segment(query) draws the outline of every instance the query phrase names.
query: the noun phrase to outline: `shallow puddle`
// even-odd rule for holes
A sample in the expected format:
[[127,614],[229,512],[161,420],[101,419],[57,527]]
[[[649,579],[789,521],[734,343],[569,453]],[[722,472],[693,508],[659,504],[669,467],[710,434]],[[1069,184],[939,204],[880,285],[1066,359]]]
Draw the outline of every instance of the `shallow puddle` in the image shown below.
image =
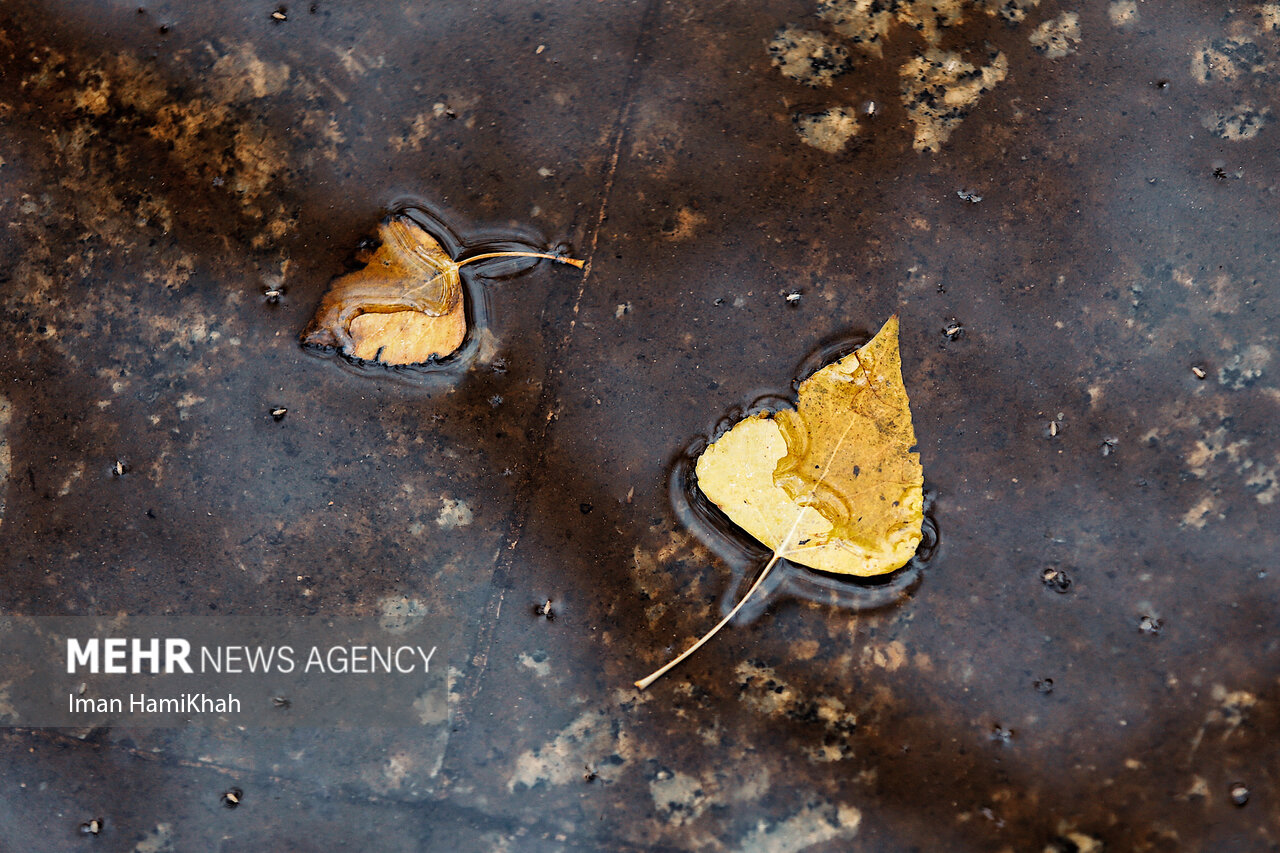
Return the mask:
[[[8,614],[168,615],[208,623],[224,614],[370,621],[424,614],[446,631],[447,724],[423,733],[177,729],[35,729],[16,719],[0,733],[0,824],[14,849],[162,849],[307,850],[319,843],[376,850],[1256,850],[1280,845],[1277,520],[1280,492],[1275,265],[1280,16],[1272,3],[952,3],[933,18],[915,1],[872,16],[855,3],[798,1],[746,6],[574,1],[554,6],[291,5],[58,3],[0,12],[0,204],[5,216],[0,363],[0,602]],[[753,578],[763,555],[697,497],[689,456],[741,414],[786,404],[787,389],[895,315],[932,518],[946,543],[883,582],[855,584],[787,566],[736,623],[646,692],[631,686],[714,624]],[[312,357],[297,342],[331,283],[389,211],[424,224],[453,260],[502,246],[573,254],[587,270],[531,260],[461,268],[468,333],[457,355],[422,371]]]

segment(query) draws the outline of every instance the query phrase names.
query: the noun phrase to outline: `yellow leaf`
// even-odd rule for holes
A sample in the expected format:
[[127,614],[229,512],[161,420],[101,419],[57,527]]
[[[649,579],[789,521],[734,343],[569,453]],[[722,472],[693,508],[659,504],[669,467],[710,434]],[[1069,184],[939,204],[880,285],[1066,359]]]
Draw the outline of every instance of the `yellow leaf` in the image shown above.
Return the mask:
[[909,562],[921,541],[923,517],[923,474],[915,444],[907,394],[902,380],[897,317],[893,316],[870,342],[846,357],[817,371],[799,386],[797,410],[753,415],[736,424],[701,455],[695,466],[700,490],[734,522],[772,550],[772,556],[753,585],[728,615],[690,649],[636,685],[643,688],[694,651],[736,615],[781,558],[827,572],[866,576],[892,572]]
[[898,349],[898,321],[895,315],[862,349],[816,372],[800,385],[797,410],[753,416],[739,423],[704,452],[695,466],[700,488],[729,518],[772,550],[779,550],[794,524],[795,530],[782,556],[794,562],[828,572],[868,576],[894,571],[908,562],[920,543],[923,517],[923,476],[915,441]]
[[460,270],[465,264],[497,257],[521,257],[544,258],[582,267],[584,262],[542,252],[488,252],[456,261],[446,252],[437,239],[406,215],[397,213],[378,225],[379,246],[365,267],[335,279],[302,337],[303,345],[334,349],[351,358],[401,365],[419,364],[451,355],[462,345],[468,329]]

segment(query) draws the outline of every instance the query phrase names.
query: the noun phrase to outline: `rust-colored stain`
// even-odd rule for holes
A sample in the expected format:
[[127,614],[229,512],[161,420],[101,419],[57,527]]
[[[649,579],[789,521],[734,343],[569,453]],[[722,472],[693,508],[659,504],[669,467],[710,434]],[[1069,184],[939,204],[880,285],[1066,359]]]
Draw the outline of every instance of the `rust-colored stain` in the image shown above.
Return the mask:
[[[450,724],[444,756],[400,732],[5,729],[0,735],[3,844],[16,849],[231,850],[974,850],[1270,850],[1280,846],[1277,757],[1280,462],[1275,200],[1280,12],[1272,2],[888,4],[862,27],[856,2],[710,4],[579,2],[546,5],[308,4],[258,8],[220,0],[199,6],[66,3],[0,11],[0,210],[4,214],[0,428],[5,611],[23,613],[263,613],[379,619],[404,606],[449,626]],[[784,395],[813,352],[900,315],[904,374],[939,543],[910,586],[859,610],[785,584],[648,692],[629,686],[717,621],[749,562],[704,545],[680,519],[678,471],[691,443],[766,395]],[[362,236],[412,198],[475,239],[575,247],[586,274],[543,263],[476,289],[483,330],[452,368],[414,377],[309,357],[297,340]]]

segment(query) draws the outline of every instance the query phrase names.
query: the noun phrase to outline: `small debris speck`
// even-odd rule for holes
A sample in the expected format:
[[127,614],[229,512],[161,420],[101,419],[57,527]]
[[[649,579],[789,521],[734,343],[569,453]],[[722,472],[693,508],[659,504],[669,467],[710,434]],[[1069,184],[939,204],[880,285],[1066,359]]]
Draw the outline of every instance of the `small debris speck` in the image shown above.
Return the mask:
[[964,201],[973,204],[979,203],[983,200],[983,196],[977,194],[969,190],[962,189],[957,191],[957,196]]
[[954,341],[964,337],[965,331],[964,326],[953,317],[944,327],[942,331],[948,341]]
[[1194,365],[1191,367],[1191,371],[1196,377],[1196,378],[1201,380],[1206,379],[1207,373],[1201,365]]
[[1243,807],[1249,801],[1250,791],[1248,787],[1240,783],[1236,783],[1231,786],[1230,791],[1230,796],[1233,804],[1239,807]]
[[271,13],[271,18],[276,21],[282,22],[287,20],[287,12],[282,6]]
[[235,809],[241,804],[243,797],[243,791],[238,788],[232,788],[223,793],[221,799],[223,806],[229,809]]
[[790,306],[798,306],[799,303],[802,297],[802,291],[798,290],[793,290],[784,294],[785,301]]
[[1113,437],[1105,437],[1102,442],[1101,447],[1101,453],[1104,458],[1112,454],[1118,444],[1118,439]]
[[1015,735],[1014,730],[1005,728],[998,723],[993,725],[990,735],[992,741],[1002,744],[1009,744]]
[[1143,615],[1140,620],[1139,625],[1139,629],[1142,633],[1156,635],[1161,631],[1163,624],[1163,620],[1159,617],[1147,615]]
[[111,469],[114,476],[121,477],[128,473],[130,469],[129,463],[119,459],[114,462]]
[[274,421],[279,422],[283,420],[287,413],[287,408],[278,406],[271,409],[270,414]]
[[547,599],[545,603],[537,605],[534,609],[535,615],[542,616],[548,621],[552,621],[556,618],[552,607],[552,603],[551,599]]
[[81,824],[79,830],[82,835],[87,835],[96,836],[100,834],[103,826],[103,822],[101,818],[95,818]]
[[1041,694],[1048,694],[1052,692],[1054,687],[1054,683],[1052,678],[1044,678],[1042,679],[1037,679],[1034,683],[1034,687],[1037,692]]
[[1060,593],[1066,593],[1072,585],[1072,581],[1068,574],[1063,570],[1052,567],[1046,567],[1041,574],[1042,582],[1053,591]]

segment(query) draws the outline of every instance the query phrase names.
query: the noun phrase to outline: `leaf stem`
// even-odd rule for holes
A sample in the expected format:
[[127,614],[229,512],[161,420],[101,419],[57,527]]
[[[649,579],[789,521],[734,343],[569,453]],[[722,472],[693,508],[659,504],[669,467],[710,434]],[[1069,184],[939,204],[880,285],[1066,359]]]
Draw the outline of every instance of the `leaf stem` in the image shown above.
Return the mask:
[[548,253],[506,251],[485,253],[457,262],[458,267],[478,261],[501,257],[525,257],[547,259],[571,265],[580,269],[584,267],[585,261]]
[[454,272],[462,266],[478,261],[502,257],[527,257],[551,260],[571,265],[580,269],[584,267],[585,261],[547,253],[507,251],[480,254],[455,263],[451,270],[447,269],[441,271],[428,280],[412,287],[407,290],[404,295],[410,297],[431,287],[435,282],[448,273]]
[[687,650],[652,674],[635,682],[637,688],[644,689],[693,653],[710,639],[736,615],[762,584],[778,561],[785,555],[791,552],[791,546],[797,534],[803,512],[803,508],[797,515],[787,533],[756,580],[731,611],[716,625]]
[[780,552],[775,552],[755,582],[729,613],[716,625],[689,648],[678,656],[651,674],[635,682],[635,686],[640,689],[644,689],[692,654],[709,640],[734,617],[761,585],[781,557]]

